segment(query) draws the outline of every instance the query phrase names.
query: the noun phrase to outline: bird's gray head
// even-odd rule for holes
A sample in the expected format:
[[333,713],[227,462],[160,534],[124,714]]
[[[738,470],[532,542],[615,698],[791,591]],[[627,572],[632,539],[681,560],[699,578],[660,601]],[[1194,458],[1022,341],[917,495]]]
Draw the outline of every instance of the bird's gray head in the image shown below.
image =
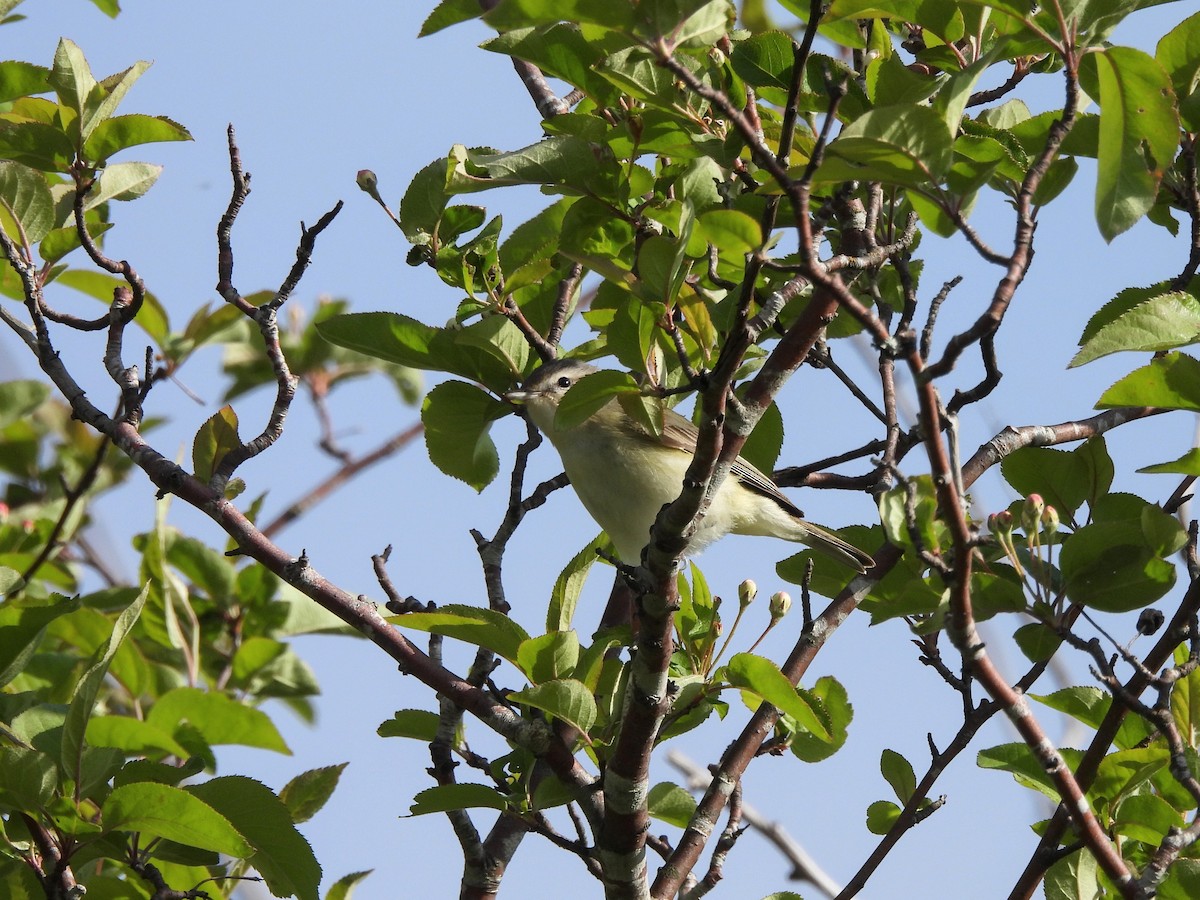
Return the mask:
[[504,397],[511,402],[523,405],[536,425],[545,433],[553,434],[555,413],[561,400],[568,390],[582,378],[599,370],[588,364],[575,360],[565,359],[546,363],[531,374],[522,389],[506,393]]
[[577,360],[566,359],[549,362],[535,370],[526,381],[522,389],[505,394],[505,398],[513,402],[531,405],[547,405],[555,407],[570,388],[582,378],[599,370],[593,366]]

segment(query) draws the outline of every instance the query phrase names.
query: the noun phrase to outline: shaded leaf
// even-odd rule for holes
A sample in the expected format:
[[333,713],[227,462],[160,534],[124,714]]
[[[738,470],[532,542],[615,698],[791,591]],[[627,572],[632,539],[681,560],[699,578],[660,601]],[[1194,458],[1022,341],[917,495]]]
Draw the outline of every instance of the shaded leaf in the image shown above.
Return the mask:
[[555,679],[509,695],[509,700],[534,707],[577,728],[582,734],[587,734],[595,723],[597,715],[597,707],[591,691],[582,682],[572,679]]
[[138,832],[147,837],[160,837],[183,844],[243,858],[250,856],[254,849],[228,819],[192,793],[173,786],[150,782],[139,782],[116,787],[101,806],[101,818],[106,834],[117,831]]
[[680,828],[687,828],[696,810],[696,801],[688,791],[676,784],[669,782],[661,782],[652,786],[647,796],[648,812],[651,817]]
[[530,638],[523,628],[507,616],[493,610],[456,604],[447,604],[432,612],[414,612],[388,618],[399,626],[452,637],[483,647],[516,664],[520,645]]
[[409,816],[416,816],[453,810],[474,808],[507,809],[507,802],[505,797],[492,788],[481,784],[471,783],[441,785],[418,792],[410,806]]

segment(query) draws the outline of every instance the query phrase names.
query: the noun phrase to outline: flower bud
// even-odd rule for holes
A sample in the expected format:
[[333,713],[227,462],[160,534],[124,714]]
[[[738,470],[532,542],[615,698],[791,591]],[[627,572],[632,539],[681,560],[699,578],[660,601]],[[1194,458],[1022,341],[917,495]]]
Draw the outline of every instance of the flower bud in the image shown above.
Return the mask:
[[790,608],[792,600],[789,594],[784,591],[779,591],[772,595],[769,602],[769,610],[772,621],[776,622],[785,616]]
[[1055,507],[1047,505],[1041,517],[1041,523],[1047,535],[1052,535],[1057,531],[1060,523],[1060,518]]
[[356,178],[357,185],[365,192],[372,195],[377,191],[377,177],[373,171],[368,169],[363,169],[358,172]]
[[757,593],[757,585],[752,579],[746,579],[739,585],[738,589],[739,603],[744,610],[753,600]]
[[1045,509],[1045,503],[1040,494],[1033,493],[1027,496],[1022,512],[1022,525],[1027,533],[1037,532],[1041,517]]
[[1007,509],[990,516],[988,521],[989,529],[996,538],[1002,541],[1007,540],[1013,529],[1013,516]]

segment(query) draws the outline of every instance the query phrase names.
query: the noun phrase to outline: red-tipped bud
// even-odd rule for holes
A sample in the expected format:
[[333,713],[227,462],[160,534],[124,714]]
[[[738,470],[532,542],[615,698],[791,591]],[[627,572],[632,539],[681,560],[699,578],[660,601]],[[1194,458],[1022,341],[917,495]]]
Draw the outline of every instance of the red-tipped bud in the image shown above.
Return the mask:
[[1038,494],[1034,493],[1027,497],[1022,510],[1022,525],[1026,533],[1033,533],[1038,530],[1041,518],[1046,506],[1043,498]]
[[1013,529],[1013,516],[1008,510],[1004,510],[989,517],[988,523],[990,531],[1000,540],[1006,540],[1010,536]]
[[1060,524],[1060,518],[1055,507],[1047,505],[1041,516],[1041,523],[1044,530],[1048,535],[1052,535],[1057,531]]

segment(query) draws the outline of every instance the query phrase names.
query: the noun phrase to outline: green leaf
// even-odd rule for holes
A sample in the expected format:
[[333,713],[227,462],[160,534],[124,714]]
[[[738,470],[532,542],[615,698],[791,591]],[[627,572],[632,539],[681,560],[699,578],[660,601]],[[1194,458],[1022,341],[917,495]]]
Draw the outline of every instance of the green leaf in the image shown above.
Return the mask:
[[827,724],[772,661],[747,653],[739,653],[732,657],[726,667],[727,678],[732,685],[750,692],[795,719],[798,724],[819,739],[828,742],[834,739]]
[[381,737],[405,737],[430,742],[436,738],[440,717],[435,713],[424,710],[405,709],[397,711],[392,719],[384,721],[377,729],[377,734]]
[[[1010,772],[1018,782],[1024,786],[1040,792],[1057,803],[1060,799],[1058,792],[1053,782],[1029,747],[1023,743],[1010,743],[982,750],[977,755],[977,765],[981,768],[999,769]],[[1082,755],[1081,751],[1070,748],[1060,748],[1059,752],[1074,772]]]
[[[325,895],[324,900],[351,900],[354,888],[374,871],[366,870],[349,874],[339,879],[331,885]],[[478,11],[478,3],[472,0],[472,4]],[[444,0],[444,2],[452,2],[452,0]]]
[[17,746],[0,746],[0,798],[4,798],[5,805],[24,810],[37,810],[49,805],[54,798],[59,779],[59,770],[52,756],[32,748]]
[[72,162],[74,151],[70,138],[57,126],[38,121],[26,121],[12,122],[0,121],[0,151],[8,158],[19,161],[42,171],[53,172],[66,171]]
[[566,631],[570,629],[579,597],[591,566],[599,559],[598,551],[607,549],[611,551],[611,543],[602,532],[570,560],[556,579],[552,592],[547,614],[546,627],[548,632]]
[[790,735],[790,748],[794,756],[803,761],[813,763],[827,759],[843,747],[848,737],[848,728],[853,718],[853,709],[844,686],[832,676],[821,676],[809,691],[800,691],[810,701],[819,703],[823,721],[827,722],[831,740],[827,741],[805,730],[797,731]]
[[426,444],[431,461],[444,473],[463,481],[479,492],[494,480],[499,470],[498,452],[489,434],[492,422],[510,413],[509,407],[472,385],[457,381],[448,381],[437,386],[426,396],[421,412]]
[[548,24],[563,21],[596,25],[615,30],[630,30],[633,24],[633,9],[627,4],[613,3],[608,0],[503,0],[484,16],[484,21],[499,32],[539,24]]
[[516,29],[502,33],[480,45],[483,49],[508,55],[534,64],[545,74],[562,80],[585,91],[592,97],[610,90],[593,68],[604,57],[603,44],[590,41],[583,36],[580,26],[572,22],[557,22],[536,27]]
[[527,367],[531,352],[529,344],[517,326],[505,316],[494,315],[486,318],[463,329],[455,335],[455,343],[461,347],[478,347],[507,367],[512,376],[519,377]]
[[116,787],[101,806],[101,819],[105,832],[138,832],[146,838],[157,837],[239,858],[247,858],[254,850],[229,820],[201,799],[180,788],[152,782],[139,782]]
[[1117,808],[1114,819],[1114,829],[1116,833],[1156,847],[1172,828],[1184,828],[1183,816],[1162,798],[1151,794],[1141,794],[1126,797]]
[[395,313],[377,312],[336,315],[315,324],[318,333],[329,342],[387,361],[422,370],[442,371],[480,382],[497,392],[509,389],[512,383],[511,364],[501,362],[500,357],[511,351],[493,349],[485,350],[471,344],[479,342],[472,336],[460,344],[457,338],[465,332],[480,327],[481,322],[467,329],[434,328],[409,317]]
[[139,61],[124,71],[108,77],[92,88],[88,95],[80,121],[81,136],[85,144],[100,125],[111,117],[131,87],[149,67],[150,63],[146,61]]
[[888,833],[892,826],[898,819],[902,811],[901,807],[890,801],[876,801],[869,805],[867,812],[866,826],[871,833],[878,835],[883,835]]
[[907,103],[870,110],[847,125],[838,137],[828,145],[826,159],[817,171],[816,179],[827,184],[853,180],[876,181],[926,189],[942,181],[953,159],[951,134],[943,118],[932,109]]
[[1200,896],[1200,860],[1180,858],[1174,861],[1169,867],[1165,881],[1158,887],[1157,900],[1193,900],[1196,896]]
[[96,85],[95,79],[81,49],[73,42],[63,37],[58,43],[49,80],[50,85],[56,92],[61,104],[76,114],[72,127],[76,132],[78,140],[79,121],[83,118],[87,99]]
[[50,393],[50,386],[42,382],[30,380],[16,380],[0,383],[0,428],[6,428],[13,423],[26,417],[46,401]]
[[1155,547],[1149,545],[1143,524],[1138,518],[1115,521],[1094,522],[1078,530],[1063,543],[1060,563],[1066,594],[1072,601],[1107,612],[1125,612],[1141,608],[1164,596],[1175,583],[1176,571],[1174,565],[1161,558]]
[[736,42],[731,59],[733,70],[748,84],[758,89],[767,88],[786,93],[790,87],[795,54],[793,38],[779,31],[770,31],[750,36],[747,40]]
[[1003,476],[1019,495],[1040,494],[1048,505],[1054,506],[1064,520],[1069,521],[1084,502],[1094,506],[1098,499],[1108,492],[1113,480],[1115,469],[1102,436],[1089,439],[1071,452],[1042,447],[1028,447],[1017,450],[1004,459],[1001,465]]
[[702,213],[697,217],[695,234],[701,241],[715,245],[724,254],[743,254],[755,251],[762,245],[762,230],[758,221],[745,213],[730,209],[714,209]]
[[582,734],[587,734],[595,723],[597,715],[597,707],[591,691],[582,682],[572,679],[555,679],[508,695],[511,701],[534,707],[577,728]]
[[481,784],[471,783],[442,785],[424,790],[416,795],[410,807],[409,815],[414,816],[473,808],[488,808],[498,810],[505,810],[508,804],[505,797],[492,788]]
[[1099,100],[1101,108],[1096,201],[1096,216],[1102,235],[1108,241],[1132,227],[1153,205],[1164,172],[1172,163],[1179,140],[1179,120],[1169,77],[1160,64],[1143,51],[1126,47],[1111,47],[1085,55],[1085,64],[1094,64],[1099,87]]
[[195,478],[207,484],[228,453],[243,446],[238,431],[238,422],[236,413],[231,406],[226,405],[206,421],[197,432],[194,439],[192,453]]
[[387,618],[392,622],[400,626],[431,633],[440,634],[483,647],[516,664],[520,645],[530,638],[523,628],[507,616],[494,610],[455,604],[447,604],[432,612],[415,612]]
[[1179,23],[1159,41],[1155,53],[1155,58],[1169,75],[1178,102],[1181,116],[1190,131],[1200,130],[1200,13],[1196,13]]
[[[114,289],[128,284],[124,279],[107,273],[82,269],[73,269],[61,273],[55,280],[55,284],[66,286],[99,300],[107,306],[112,302]],[[155,295],[146,292],[142,305],[135,319],[136,323],[161,347],[167,339],[170,331],[167,313]]]
[[85,733],[86,743],[91,746],[117,748],[131,755],[158,756],[170,754],[183,758],[190,756],[189,751],[168,733],[150,723],[126,716],[114,715],[94,717],[88,720]]
[[144,606],[149,593],[148,584],[117,617],[108,640],[98,651],[94,661],[75,686],[64,724],[62,739],[62,759],[64,771],[78,784],[83,780],[81,771],[85,730],[111,662],[120,646],[135,624]]
[[[910,485],[916,491],[916,501],[914,509],[916,529],[924,550],[934,551],[948,543],[946,527],[937,517],[937,498],[931,477],[922,475],[911,480]],[[903,485],[888,491],[880,497],[879,506],[881,519],[888,541],[902,547],[913,547],[914,540],[908,526],[908,489]]]
[[181,687],[170,690],[155,703],[146,717],[147,721],[177,736],[182,728],[190,726],[210,745],[241,745],[290,754],[288,747],[269,716],[260,710],[242,704],[220,693],[209,692],[198,688]]
[[1194,448],[1176,460],[1148,466],[1137,469],[1138,473],[1200,475],[1200,449]]
[[24,97],[48,92],[51,88],[49,80],[50,70],[32,63],[14,60],[0,62],[0,102],[6,102]]
[[84,205],[85,210],[90,210],[110,200],[127,201],[136,199],[144,195],[155,183],[162,171],[162,165],[139,162],[123,162],[110,165],[102,170],[98,184],[91,189],[86,197]]
[[[6,685],[23,671],[40,643],[48,625],[58,617],[78,610],[80,606],[79,598],[65,599],[58,596],[53,596],[45,600],[31,601],[18,605],[10,601],[0,606],[0,686]],[[34,601],[43,605],[33,605]]]
[[906,804],[915,792],[916,788],[916,778],[912,766],[905,757],[895,751],[885,748],[882,753],[880,766],[882,774],[894,791],[901,804]]
[[1126,406],[1152,406],[1168,409],[1200,410],[1200,361],[1185,354],[1174,352],[1153,360],[1150,364],[1134,371],[1118,381],[1104,392],[1096,404],[1097,408],[1110,408]]
[[697,805],[692,795],[679,785],[669,782],[661,782],[652,786],[647,796],[648,812],[651,817],[679,828],[687,828],[696,811]]
[[1062,644],[1062,639],[1048,626],[1039,622],[1031,622],[1018,628],[1014,633],[1013,638],[1024,655],[1032,662],[1044,662],[1050,659]]
[[422,25],[418,37],[425,37],[458,23],[479,17],[483,12],[477,0],[441,0],[425,20]]
[[186,128],[166,117],[134,114],[111,118],[99,123],[84,145],[84,158],[97,165],[104,163],[114,154],[127,148],[153,142],[189,141],[193,138]]
[[534,684],[538,684],[563,677],[572,673],[579,658],[580,648],[578,636],[574,630],[552,632],[524,641],[518,649],[517,660],[520,668]]
[[[11,160],[0,160],[0,208],[4,213],[0,220],[11,239],[20,245],[27,241],[32,244],[42,240],[54,225],[54,202],[45,177],[41,172]],[[19,229],[12,227],[13,222],[19,225]]]
[[783,418],[778,405],[773,402],[763,409],[761,416],[743,446],[740,456],[763,472],[769,473],[773,470],[781,452],[785,435]]
[[569,430],[584,422],[614,397],[623,394],[641,394],[640,388],[629,373],[612,370],[603,370],[586,375],[570,387],[562,399],[555,413],[555,428],[562,430]]
[[279,797],[288,810],[293,822],[297,824],[310,820],[326,803],[336,788],[342,774],[348,763],[311,769],[292,778],[280,792]]
[[253,848],[253,854],[243,854],[249,865],[261,875],[275,897],[295,896],[300,900],[317,900],[321,869],[308,842],[295,827],[289,809],[269,788],[257,781],[243,776],[224,776],[185,789],[220,813],[247,839]]
[[1096,861],[1089,851],[1085,848],[1068,855],[1054,863],[1046,872],[1044,890],[1046,900],[1099,900],[1105,895],[1100,886]]
[[1123,351],[1157,352],[1195,343],[1200,336],[1200,299],[1184,291],[1171,291],[1146,300],[1098,329],[1094,335],[1084,343],[1069,365],[1075,367],[1112,353]]

